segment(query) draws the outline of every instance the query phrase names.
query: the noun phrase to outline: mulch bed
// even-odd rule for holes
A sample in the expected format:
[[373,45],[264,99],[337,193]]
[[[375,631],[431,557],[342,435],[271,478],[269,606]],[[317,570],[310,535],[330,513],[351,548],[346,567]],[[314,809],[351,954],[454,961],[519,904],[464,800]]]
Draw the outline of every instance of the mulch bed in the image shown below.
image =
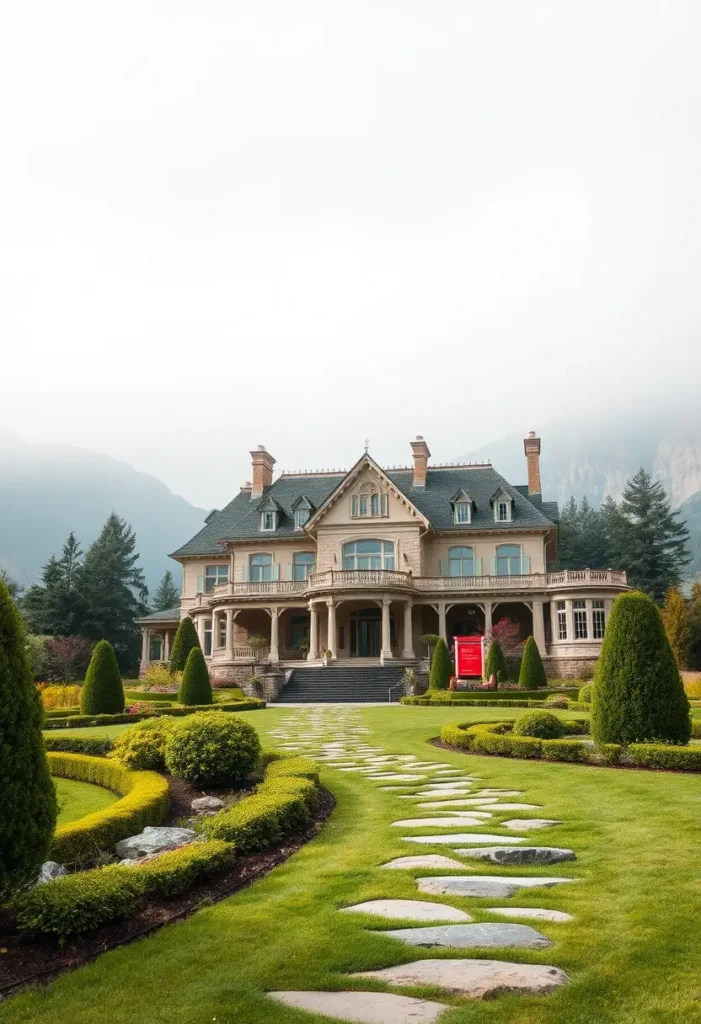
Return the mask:
[[[241,856],[229,874],[196,886],[186,894],[168,901],[146,901],[139,912],[131,918],[111,923],[83,936],[73,937],[62,946],[50,938],[29,939],[16,933],[12,911],[0,907],[0,1001],[32,982],[47,981],[59,974],[85,965],[103,953],[147,935],[168,924],[187,918],[203,907],[219,902],[247,886],[283,862],[319,833],[334,807],[335,800],[327,790],[321,789],[318,809],[313,820],[305,830],[289,836],[264,851]],[[202,793],[183,783],[177,783],[171,789],[172,807],[169,821],[175,821],[190,814],[190,800]]]

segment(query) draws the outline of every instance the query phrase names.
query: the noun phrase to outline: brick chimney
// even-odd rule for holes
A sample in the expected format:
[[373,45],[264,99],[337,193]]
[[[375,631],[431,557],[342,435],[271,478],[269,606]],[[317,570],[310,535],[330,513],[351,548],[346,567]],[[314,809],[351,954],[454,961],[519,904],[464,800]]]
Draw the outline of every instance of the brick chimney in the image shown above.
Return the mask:
[[524,450],[526,455],[528,480],[528,490],[529,494],[542,494],[541,485],[539,460],[541,448],[541,440],[536,435],[535,431],[530,431],[528,435],[524,440]]
[[273,467],[276,461],[267,451],[263,445],[258,445],[256,449],[250,452],[252,460],[252,477],[251,500],[259,499],[262,496],[264,489],[272,484]]
[[414,488],[425,488],[426,484],[427,470],[427,464],[431,454],[428,446],[421,435],[417,435],[416,439],[411,444],[413,455],[413,480],[412,484]]

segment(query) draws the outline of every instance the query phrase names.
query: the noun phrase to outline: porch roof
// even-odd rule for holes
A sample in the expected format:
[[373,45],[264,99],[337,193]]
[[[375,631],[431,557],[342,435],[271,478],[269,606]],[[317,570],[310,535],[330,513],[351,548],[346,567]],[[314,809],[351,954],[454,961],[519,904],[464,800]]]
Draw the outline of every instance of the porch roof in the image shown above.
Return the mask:
[[137,624],[150,625],[166,624],[172,622],[179,622],[180,618],[180,606],[166,610],[151,613],[135,620]]

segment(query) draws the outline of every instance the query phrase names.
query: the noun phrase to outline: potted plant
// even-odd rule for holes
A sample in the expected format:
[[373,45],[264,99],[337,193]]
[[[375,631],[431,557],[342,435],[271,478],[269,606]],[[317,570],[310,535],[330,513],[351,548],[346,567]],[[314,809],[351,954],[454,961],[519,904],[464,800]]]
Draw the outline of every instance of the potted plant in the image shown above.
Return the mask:
[[329,649],[324,652],[322,658],[323,666],[327,666],[333,660],[333,656],[332,651]]

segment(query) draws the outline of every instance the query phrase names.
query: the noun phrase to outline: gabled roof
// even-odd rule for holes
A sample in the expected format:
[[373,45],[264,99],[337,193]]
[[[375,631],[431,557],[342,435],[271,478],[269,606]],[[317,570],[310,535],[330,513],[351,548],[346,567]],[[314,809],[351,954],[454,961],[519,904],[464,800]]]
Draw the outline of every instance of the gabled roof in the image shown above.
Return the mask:
[[450,500],[450,504],[453,505],[461,503],[465,503],[474,505],[475,503],[472,497],[464,488],[460,488],[453,496]]
[[505,486],[497,489],[490,497],[489,501],[490,507],[493,507],[494,503],[501,498],[504,497],[513,503],[514,499],[513,493]]
[[266,511],[275,511],[279,513],[284,511],[271,493],[268,493],[266,497],[262,500],[258,506],[258,510],[261,512]]
[[180,618],[180,606],[166,610],[151,613],[134,620],[138,623],[148,624],[150,623],[154,625],[165,622],[178,621]]
[[300,508],[305,508],[311,511],[314,510],[315,506],[305,494],[301,494],[292,504],[291,509],[295,511]]

